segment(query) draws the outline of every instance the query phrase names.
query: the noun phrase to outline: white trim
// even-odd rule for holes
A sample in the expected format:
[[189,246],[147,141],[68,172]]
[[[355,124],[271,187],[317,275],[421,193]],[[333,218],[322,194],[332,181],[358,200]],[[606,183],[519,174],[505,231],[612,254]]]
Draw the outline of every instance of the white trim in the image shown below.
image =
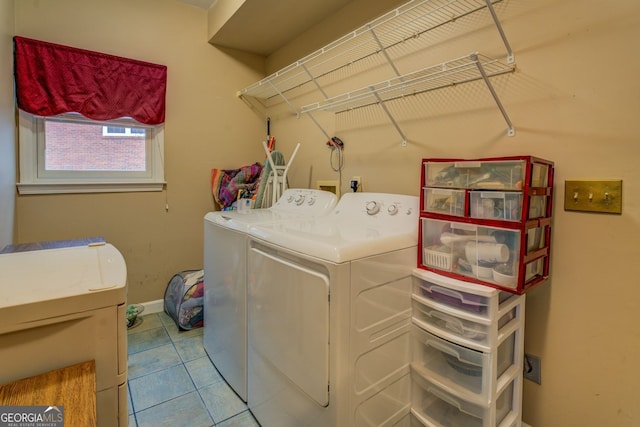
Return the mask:
[[147,183],[135,182],[114,182],[92,183],[81,183],[73,182],[69,183],[59,182],[29,183],[17,183],[18,191],[20,195],[39,194],[51,194],[92,193],[134,192],[147,192],[162,191],[166,182],[151,182]]
[[[145,128],[134,126],[129,127],[123,126],[114,126],[102,125],[102,135],[105,136],[128,137],[141,137],[141,135],[136,133],[132,132],[132,128],[144,129]],[[124,132],[120,133],[121,132],[109,132],[109,127],[118,127],[124,129]]]

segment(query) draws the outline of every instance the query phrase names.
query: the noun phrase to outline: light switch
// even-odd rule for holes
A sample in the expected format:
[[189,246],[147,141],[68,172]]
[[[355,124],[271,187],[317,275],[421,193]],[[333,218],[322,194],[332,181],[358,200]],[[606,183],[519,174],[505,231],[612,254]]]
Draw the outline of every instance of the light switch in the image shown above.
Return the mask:
[[622,200],[622,180],[567,180],[565,183],[565,200],[564,207],[565,211],[577,211],[606,213],[621,214]]

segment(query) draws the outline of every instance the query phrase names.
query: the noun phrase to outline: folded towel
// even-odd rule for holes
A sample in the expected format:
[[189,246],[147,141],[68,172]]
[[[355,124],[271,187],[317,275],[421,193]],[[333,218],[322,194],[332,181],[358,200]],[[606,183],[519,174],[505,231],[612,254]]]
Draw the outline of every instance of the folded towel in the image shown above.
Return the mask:
[[244,192],[244,194],[254,195],[256,191],[257,183],[263,168],[259,163],[250,165],[235,169],[224,170],[222,169],[212,169],[211,178],[211,186],[214,199],[221,209],[229,208],[238,197],[239,192]]

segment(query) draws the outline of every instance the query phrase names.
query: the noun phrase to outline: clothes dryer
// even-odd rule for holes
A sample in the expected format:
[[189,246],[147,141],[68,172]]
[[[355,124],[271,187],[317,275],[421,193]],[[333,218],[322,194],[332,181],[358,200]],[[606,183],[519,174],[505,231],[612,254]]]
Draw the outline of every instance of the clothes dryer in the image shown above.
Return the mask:
[[338,201],[335,194],[325,191],[310,189],[286,189],[278,201],[270,208],[241,211],[221,211],[206,213],[204,220],[204,271],[205,293],[203,345],[210,358],[222,376],[243,401],[247,402],[246,305],[246,293],[247,279],[246,272],[247,244],[248,240],[247,229],[252,225],[309,218],[328,214]]
[[339,427],[408,425],[410,408],[410,360],[411,274],[415,266],[418,235],[419,199],[413,196],[378,193],[350,193],[344,195],[330,214],[320,218],[284,223],[252,226],[249,231],[248,286],[248,374],[249,408],[263,427],[335,426]]

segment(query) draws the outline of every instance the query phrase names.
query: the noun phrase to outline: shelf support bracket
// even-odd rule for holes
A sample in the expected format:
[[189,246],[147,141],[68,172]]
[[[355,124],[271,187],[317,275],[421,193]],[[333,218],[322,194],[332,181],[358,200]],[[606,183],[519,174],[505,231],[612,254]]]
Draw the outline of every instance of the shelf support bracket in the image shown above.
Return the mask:
[[325,136],[328,139],[326,140],[331,140],[331,138],[328,134],[315,118],[310,112],[305,113],[307,114],[316,125],[319,129]]
[[370,24],[367,24],[367,28],[371,34],[374,40],[377,44],[381,52],[382,52],[390,66],[391,66],[397,77],[401,76],[400,72],[399,71],[396,67],[394,63],[391,59],[386,50],[380,41],[373,29],[371,28]]
[[401,146],[406,147],[407,145],[407,140],[403,132],[390,112],[384,102],[380,97],[373,87],[369,87],[371,91],[376,98],[379,104],[390,120],[398,132],[402,139]]
[[515,136],[515,130],[511,121],[488,77],[477,55],[478,54],[471,54],[470,57],[475,63],[477,67],[480,74],[498,107],[504,118],[506,122],[508,127],[507,136]]
[[512,64],[515,62],[514,55],[510,45],[504,32],[501,24],[498,18],[492,3],[492,0],[485,0],[488,9],[491,15],[495,25],[504,44],[507,51],[507,63]]
[[321,93],[325,99],[329,98],[323,89],[308,69],[304,63],[300,63],[303,69],[309,77],[316,87]]
[[269,83],[277,93],[291,109],[295,114],[298,119],[299,117],[299,112],[294,105],[292,105],[283,93],[274,85],[272,81],[269,81]]

